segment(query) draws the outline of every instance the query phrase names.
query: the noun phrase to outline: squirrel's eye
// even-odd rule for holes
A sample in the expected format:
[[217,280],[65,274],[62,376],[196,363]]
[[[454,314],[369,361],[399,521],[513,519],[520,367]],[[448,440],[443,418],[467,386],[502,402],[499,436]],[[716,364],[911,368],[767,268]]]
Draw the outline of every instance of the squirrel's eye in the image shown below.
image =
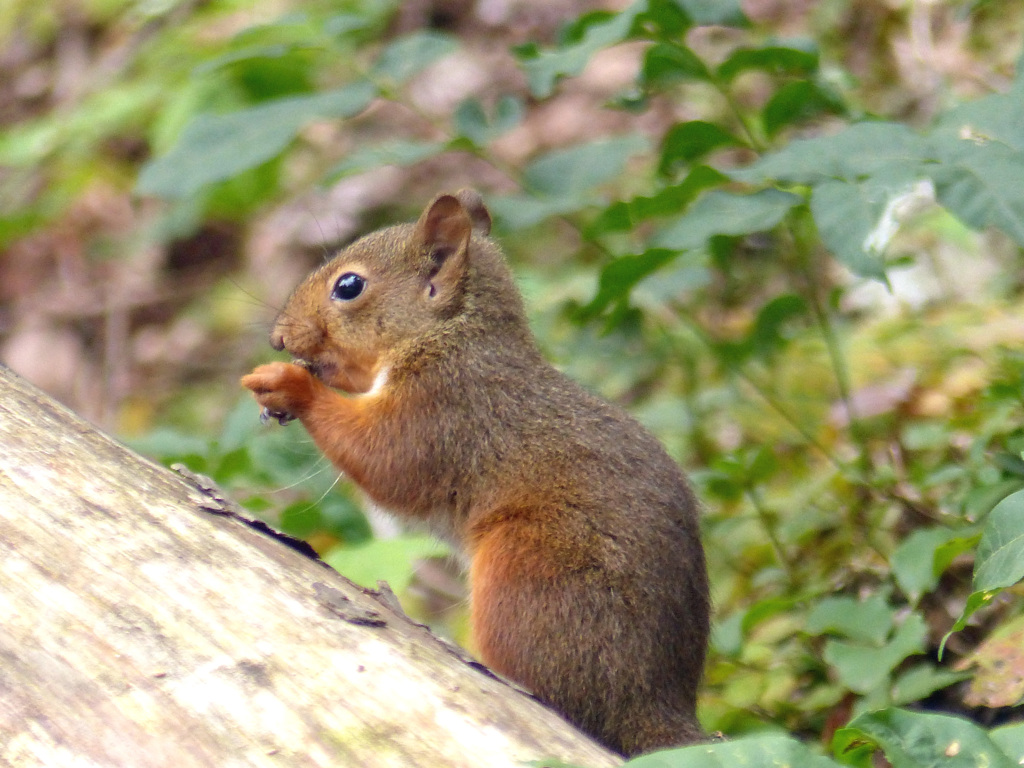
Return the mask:
[[340,276],[336,282],[332,291],[331,297],[336,300],[347,301],[353,300],[361,294],[365,287],[366,282],[364,278],[357,274],[352,272],[347,272]]

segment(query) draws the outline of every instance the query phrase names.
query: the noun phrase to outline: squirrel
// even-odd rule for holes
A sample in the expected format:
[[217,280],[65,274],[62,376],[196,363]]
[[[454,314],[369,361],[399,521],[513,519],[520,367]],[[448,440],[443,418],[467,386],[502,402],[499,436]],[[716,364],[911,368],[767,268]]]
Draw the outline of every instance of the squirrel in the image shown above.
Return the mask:
[[401,518],[423,524],[466,555],[469,565],[471,632],[477,652],[487,666],[522,685],[596,740],[625,755],[705,740],[694,710],[709,634],[709,593],[695,497],[684,475],[659,442],[623,410],[584,390],[543,359],[528,325],[523,302],[500,248],[489,236],[492,219],[478,193],[464,190],[435,197],[415,223],[391,226],[357,240],[312,273],[295,290],[276,320],[270,345],[291,354],[295,361],[262,364],[240,382],[255,394],[264,418],[299,419],[320,450],[379,506]]

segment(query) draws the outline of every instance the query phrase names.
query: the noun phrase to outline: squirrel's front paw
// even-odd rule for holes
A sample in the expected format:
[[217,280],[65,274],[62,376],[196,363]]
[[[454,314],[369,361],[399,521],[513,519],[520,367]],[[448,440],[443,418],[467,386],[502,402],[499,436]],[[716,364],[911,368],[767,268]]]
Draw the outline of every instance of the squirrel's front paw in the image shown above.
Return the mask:
[[297,418],[302,418],[314,399],[317,382],[306,368],[281,361],[258,366],[253,372],[241,378],[241,384],[252,391],[257,401],[262,408],[261,420],[265,421],[270,418],[275,418],[282,424]]

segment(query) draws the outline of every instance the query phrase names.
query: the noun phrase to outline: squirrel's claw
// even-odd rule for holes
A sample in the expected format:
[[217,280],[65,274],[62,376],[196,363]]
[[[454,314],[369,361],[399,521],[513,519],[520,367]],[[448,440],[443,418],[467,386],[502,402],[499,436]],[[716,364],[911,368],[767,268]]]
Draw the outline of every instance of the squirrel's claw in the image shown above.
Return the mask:
[[276,419],[280,425],[284,426],[295,420],[295,417],[287,413],[271,411],[268,407],[264,407],[261,411],[259,416],[261,423],[265,424],[272,419]]

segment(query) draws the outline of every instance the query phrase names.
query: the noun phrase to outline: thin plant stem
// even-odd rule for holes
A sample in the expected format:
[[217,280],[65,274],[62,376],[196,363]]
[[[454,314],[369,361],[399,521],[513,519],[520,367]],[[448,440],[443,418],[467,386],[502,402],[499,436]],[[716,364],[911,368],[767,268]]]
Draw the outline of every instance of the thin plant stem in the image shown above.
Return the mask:
[[784,549],[775,529],[775,521],[764,503],[758,490],[754,487],[746,488],[746,494],[758,517],[767,537],[779,565],[784,569],[791,584],[796,584],[794,565],[786,555]]
[[[781,418],[838,470],[845,474],[848,470],[848,466],[823,444],[774,396],[772,392],[741,367],[726,361],[726,367],[730,374],[742,380]],[[714,352],[714,344],[703,328],[694,321],[666,310],[660,316],[663,322],[669,325],[685,325],[709,351]]]
[[865,480],[870,473],[870,464],[866,436],[852,394],[852,384],[848,364],[831,315],[824,305],[819,294],[819,283],[813,262],[813,249],[803,231],[806,222],[802,219],[810,214],[800,213],[788,229],[790,244],[805,281],[805,290],[813,316],[824,341],[836,382],[838,392],[847,416],[851,435],[858,448],[858,466]]
[[727,86],[716,78],[712,83],[715,88],[724,99],[729,109],[738,122],[752,149],[759,155],[767,151],[767,146],[758,137],[751,122]]

